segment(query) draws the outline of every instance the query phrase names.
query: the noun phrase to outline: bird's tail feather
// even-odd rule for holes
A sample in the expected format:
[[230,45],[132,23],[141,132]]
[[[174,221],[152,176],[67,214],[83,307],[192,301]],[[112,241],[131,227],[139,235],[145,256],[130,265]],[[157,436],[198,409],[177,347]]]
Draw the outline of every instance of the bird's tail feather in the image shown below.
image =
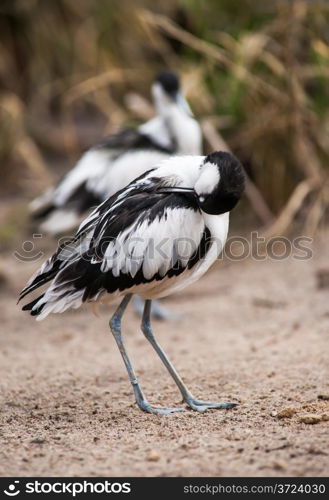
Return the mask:
[[43,207],[39,211],[31,212],[31,219],[36,221],[40,221],[44,219],[48,216],[56,209],[55,205],[51,204],[49,206]]
[[31,284],[26,286],[21,292],[19,296],[18,303],[28,294],[30,293],[44,284],[50,281],[55,275],[57,271],[57,268],[56,270],[52,270],[48,272],[35,277],[35,278]]
[[45,303],[42,303],[39,307],[35,308],[34,307],[37,303],[38,301],[44,297],[44,294],[41,295],[32,301],[22,307],[22,310],[27,311],[31,311],[31,315],[34,316],[39,315],[45,305]]
[[62,262],[58,258],[59,249],[54,255],[47,259],[47,260],[37,271],[30,279],[26,285],[21,292],[18,299],[18,303],[28,294],[51,280],[56,274]]
[[[54,279],[68,264],[74,262],[80,255],[82,251],[87,251],[90,241],[91,235],[89,239],[87,234],[91,234],[90,229],[87,223],[75,236],[59,246],[56,252],[50,257],[44,263],[31,278],[20,294],[18,302],[30,293]],[[48,293],[50,289],[48,289],[36,299],[23,306],[23,310],[30,310],[32,315],[38,316],[38,319],[42,319],[52,311],[57,312],[68,307],[77,307],[81,302],[81,292],[78,293],[79,297],[75,294],[71,294],[72,303],[63,301],[63,292],[60,288],[62,283],[57,284],[53,283],[54,285],[51,289],[51,293]]]
[[33,219],[34,218],[42,218],[46,216],[47,212],[51,211],[54,206],[53,201],[54,203],[54,196],[55,188],[49,188],[41,195],[30,202],[29,207],[29,211]]

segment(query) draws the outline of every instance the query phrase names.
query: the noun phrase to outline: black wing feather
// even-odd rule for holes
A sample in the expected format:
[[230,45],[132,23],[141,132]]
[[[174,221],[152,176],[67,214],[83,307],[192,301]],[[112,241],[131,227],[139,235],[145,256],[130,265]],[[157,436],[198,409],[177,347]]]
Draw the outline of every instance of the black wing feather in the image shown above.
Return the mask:
[[174,148],[169,148],[162,145],[154,138],[137,130],[131,129],[125,129],[115,134],[104,139],[96,145],[93,149],[123,149],[125,152],[129,150],[137,150],[154,149],[171,154],[174,152]]
[[[200,211],[196,198],[191,193],[164,193],[158,192],[163,186],[160,179],[155,177],[142,179],[150,173],[146,172],[142,176],[98,206],[83,224],[74,237],[60,246],[53,256],[48,261],[45,272],[41,272],[21,293],[19,301],[28,294],[56,277],[56,288],[58,292],[63,285],[62,299],[68,292],[65,287],[68,282],[73,286],[75,290],[84,290],[83,301],[90,300],[101,291],[113,292],[128,289],[135,285],[161,280],[166,276],[170,278],[179,275],[188,268],[190,269],[205,256],[209,248],[211,241],[209,229],[205,227],[199,246],[184,267],[180,262],[174,263],[164,276],[158,272],[150,278],[145,278],[141,267],[133,277],[129,274],[120,272],[119,276],[114,276],[111,269],[105,272],[101,271],[102,259],[109,242],[117,237],[134,223],[142,224],[146,219],[149,224],[157,218],[165,217],[166,208],[179,208]],[[70,245],[79,244],[79,240],[83,240],[92,231],[92,236],[87,251],[71,260],[69,256],[65,262],[60,254]],[[42,296],[23,307],[24,310],[31,310]],[[31,312],[39,315],[44,304],[37,309]]]

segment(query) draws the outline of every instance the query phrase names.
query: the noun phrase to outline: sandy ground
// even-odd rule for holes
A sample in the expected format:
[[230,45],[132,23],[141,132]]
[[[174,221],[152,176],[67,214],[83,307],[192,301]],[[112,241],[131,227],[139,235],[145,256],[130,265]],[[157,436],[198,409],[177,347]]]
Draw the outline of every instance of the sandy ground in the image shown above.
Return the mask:
[[[212,410],[200,415],[190,410],[167,417],[143,413],[136,407],[121,358],[107,326],[109,311],[103,310],[98,318],[86,309],[53,316],[41,323],[21,312],[15,304],[16,293],[37,265],[18,262],[9,255],[5,256],[4,269],[9,278],[9,286],[4,286],[1,293],[0,436],[0,476],[45,476],[324,476],[329,474],[329,434],[328,429],[329,399],[328,354],[329,324],[329,291],[316,288],[315,271],[325,263],[327,249],[322,245],[314,250],[314,257],[309,261],[248,261],[230,263],[214,269],[198,283],[166,301],[167,307],[187,315],[178,323],[154,323],[157,336],[192,391],[198,397],[223,401],[239,401],[239,406],[233,410]],[[180,405],[180,396],[173,382],[140,331],[138,321],[130,309],[123,325],[128,345],[145,393],[151,402],[166,405]],[[305,414],[315,414],[315,424],[302,423]],[[280,412],[288,407],[294,415],[280,418]]]

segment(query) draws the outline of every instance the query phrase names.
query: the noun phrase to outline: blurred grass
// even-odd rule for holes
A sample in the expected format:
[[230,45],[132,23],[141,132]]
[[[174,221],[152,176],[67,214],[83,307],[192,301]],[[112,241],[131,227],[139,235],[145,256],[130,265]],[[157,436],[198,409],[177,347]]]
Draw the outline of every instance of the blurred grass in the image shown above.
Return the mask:
[[326,212],[329,142],[329,6],[328,2],[300,0],[263,2],[259,0],[241,0],[237,3],[229,0],[169,0],[165,2],[110,0],[58,0],[54,2],[39,0],[1,1],[0,12],[0,156],[2,188],[12,192],[38,191],[49,182],[48,162],[51,156],[75,160],[84,148],[89,146],[101,136],[124,124],[136,123],[143,115],[130,108],[127,94],[133,92],[148,99],[150,82],[157,71],[166,67],[177,70],[182,76],[183,84],[192,107],[199,119],[210,118],[229,146],[245,165],[250,176],[263,194],[271,210],[282,219],[275,231],[285,231],[302,205],[315,216],[306,217],[310,226],[313,219],[319,224]]

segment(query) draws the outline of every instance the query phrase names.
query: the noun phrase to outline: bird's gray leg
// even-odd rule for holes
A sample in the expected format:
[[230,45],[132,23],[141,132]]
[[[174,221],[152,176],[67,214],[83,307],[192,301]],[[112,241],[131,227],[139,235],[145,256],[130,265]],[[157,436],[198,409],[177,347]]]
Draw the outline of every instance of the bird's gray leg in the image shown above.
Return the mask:
[[112,317],[109,324],[113,335],[120,351],[128,373],[130,381],[132,385],[137,405],[144,411],[155,414],[159,414],[166,415],[176,411],[184,411],[184,408],[163,408],[153,407],[149,404],[144,395],[140,386],[136,375],[128,355],[121,332],[121,320],[127,306],[131,298],[131,294],[124,296],[124,298]]
[[[174,313],[168,309],[161,305],[160,301],[153,301],[152,305],[151,316],[156,319],[164,321],[168,320],[172,320],[174,321],[182,319],[183,315]],[[135,295],[133,299],[134,310],[138,317],[142,317],[144,308],[144,301],[140,296]]]
[[181,378],[169,360],[167,356],[155,338],[153,334],[150,320],[151,304],[151,300],[146,300],[145,303],[144,312],[142,320],[141,328],[145,336],[149,341],[157,353],[164,364],[177,385],[182,395],[183,399],[190,408],[199,412],[203,412],[209,408],[222,408],[227,409],[235,407],[238,403],[215,403],[198,400],[192,395],[183,382]]

